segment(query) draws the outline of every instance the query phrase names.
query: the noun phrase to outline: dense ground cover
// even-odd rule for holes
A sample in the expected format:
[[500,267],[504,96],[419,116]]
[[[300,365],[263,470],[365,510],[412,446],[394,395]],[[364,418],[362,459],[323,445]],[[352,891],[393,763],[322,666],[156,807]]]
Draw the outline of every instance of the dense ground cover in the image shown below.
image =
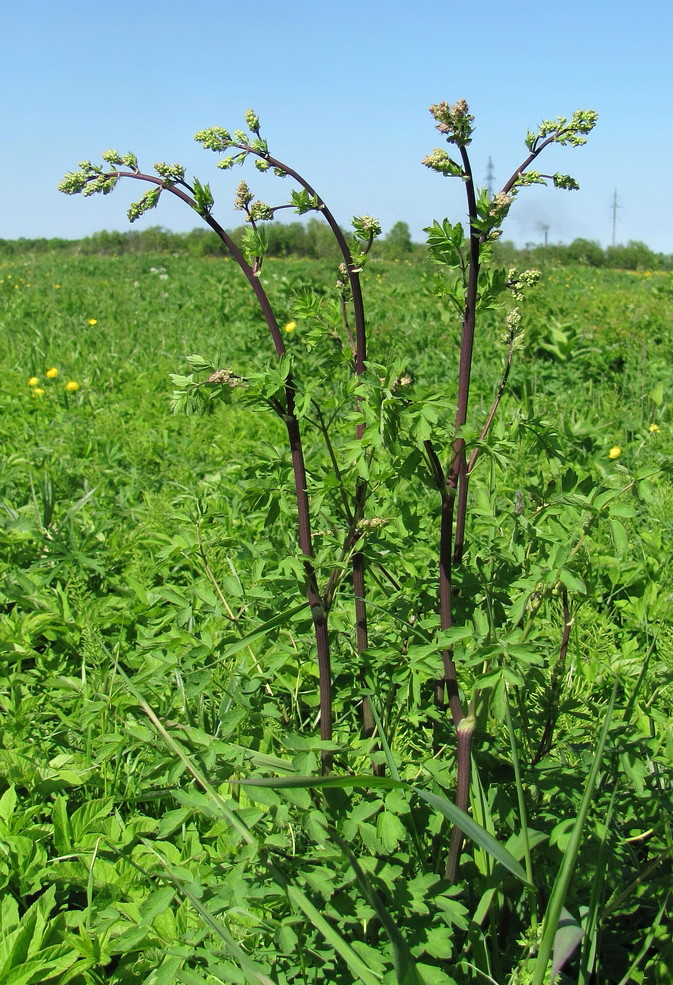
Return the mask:
[[[387,982],[407,946],[428,982],[525,981],[536,932],[529,910],[542,912],[572,835],[612,688],[617,685],[617,703],[566,906],[586,932],[566,981],[665,983],[673,972],[670,939],[672,704],[673,495],[670,484],[673,284],[670,274],[549,267],[525,309],[525,347],[517,352],[496,427],[475,476],[462,616],[473,637],[488,640],[491,622],[536,614],[525,640],[492,656],[462,640],[466,672],[484,681],[471,810],[478,822],[523,860],[521,809],[526,810],[537,903],[483,848],[467,844],[459,886],[443,881],[441,858],[448,820],[405,788],[271,789],[231,784],[244,776],[319,774],[320,742],[316,739],[317,673],[304,633],[305,611],[298,591],[287,453],[278,419],[236,401],[200,418],[170,415],[170,373],[187,373],[185,355],[199,352],[247,377],[272,360],[263,322],[235,267],[226,261],[158,255],[56,258],[47,254],[6,260],[0,269],[1,406],[0,761],[0,927],[10,945],[0,945],[0,967],[9,982]],[[384,567],[373,591],[371,667],[366,668],[389,749],[353,737],[363,685],[346,643],[336,649],[335,773],[349,778],[368,772],[372,754],[391,773],[435,796],[453,793],[453,749],[424,700],[438,652],[427,635],[432,633],[435,529],[402,483],[366,549]],[[412,394],[455,389],[458,327],[423,264],[371,260],[364,273],[372,361],[387,366],[398,356],[410,379],[411,436],[423,440]],[[311,324],[296,317],[295,294],[306,283],[325,294],[335,279],[329,263],[268,259],[264,278],[280,316],[297,325],[287,336],[306,373],[320,373],[320,346],[307,347]],[[480,422],[489,408],[504,355],[496,315],[480,323],[472,414]],[[331,544],[317,497],[317,549]],[[405,944],[390,935],[386,914],[405,932]],[[318,464],[310,479],[325,482]]]

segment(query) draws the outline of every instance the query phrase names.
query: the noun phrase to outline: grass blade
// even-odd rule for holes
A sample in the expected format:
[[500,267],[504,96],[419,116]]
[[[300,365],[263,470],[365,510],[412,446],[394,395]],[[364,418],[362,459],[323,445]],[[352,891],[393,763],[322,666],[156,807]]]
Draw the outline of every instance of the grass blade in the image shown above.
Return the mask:
[[356,788],[363,789],[380,788],[409,790],[413,792],[463,831],[465,835],[486,851],[524,884],[528,885],[526,874],[523,868],[505,847],[501,844],[487,831],[467,814],[445,798],[404,782],[385,777],[360,775],[337,777],[333,776],[319,777],[310,776],[248,778],[230,783],[237,782],[245,786],[263,786],[280,789],[285,788]]
[[390,939],[393,951],[393,958],[398,985],[424,985],[416,968],[416,964],[408,945],[376,889],[371,883],[347,844],[335,830],[328,829],[329,836],[337,843],[348,860],[355,874],[359,886],[363,894],[378,916],[384,928]]
[[544,918],[542,939],[536,960],[531,985],[543,985],[547,968],[552,952],[566,896],[572,877],[577,859],[589,808],[592,799],[604,753],[616,696],[617,685],[615,684],[610,698],[596,749],[594,758],[580,807],[563,860],[556,879]]

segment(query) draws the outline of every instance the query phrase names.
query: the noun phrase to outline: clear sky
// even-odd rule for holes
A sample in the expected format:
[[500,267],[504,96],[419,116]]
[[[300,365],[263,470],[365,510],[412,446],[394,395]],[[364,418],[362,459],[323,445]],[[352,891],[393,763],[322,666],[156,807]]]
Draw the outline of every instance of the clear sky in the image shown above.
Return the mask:
[[[489,156],[493,163],[496,191],[525,156],[524,135],[542,120],[592,107],[599,113],[599,124],[584,148],[556,148],[539,162],[542,171],[571,173],[581,184],[579,193],[536,188],[523,189],[505,226],[505,236],[519,243],[542,241],[546,224],[550,243],[584,237],[611,244],[613,195],[617,190],[617,242],[640,239],[659,252],[673,253],[670,185],[673,139],[671,122],[673,6],[668,0],[568,0],[535,4],[446,0],[342,0],[338,2],[211,0],[152,3],[35,0],[6,6],[1,19],[0,61],[4,146],[0,167],[0,238],[55,236],[75,238],[103,229],[127,229],[126,209],[140,189],[130,181],[107,197],[68,197],[55,190],[61,176],[84,159],[98,160],[105,148],[136,152],[145,171],[158,159],[185,164],[189,174],[211,182],[216,199],[215,214],[227,228],[242,221],[230,204],[240,177],[247,177],[256,196],[277,205],[290,191],[284,182],[274,195],[271,176],[216,170],[217,157],[195,145],[192,134],[204,127],[242,128],[245,109],[255,108],[273,154],[305,174],[345,226],[356,213],[379,217],[385,230],[398,220],[407,221],[416,240],[434,218],[460,219],[466,213],[461,182],[428,172],[419,161],[442,141],[427,110],[430,103],[466,98],[478,125],[471,151],[474,174],[485,185]],[[136,225],[188,230],[199,224],[195,213],[165,198]]]

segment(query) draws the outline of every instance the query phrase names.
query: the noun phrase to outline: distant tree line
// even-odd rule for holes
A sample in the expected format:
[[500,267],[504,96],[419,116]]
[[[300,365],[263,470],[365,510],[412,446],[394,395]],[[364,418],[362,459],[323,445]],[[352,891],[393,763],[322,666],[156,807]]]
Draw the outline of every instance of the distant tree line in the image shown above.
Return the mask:
[[644,242],[631,240],[624,245],[618,245],[602,248],[598,242],[583,238],[577,238],[569,244],[529,245],[523,249],[517,248],[513,243],[505,241],[497,244],[497,253],[502,263],[509,262],[537,266],[553,264],[566,265],[580,265],[598,268],[633,270],[673,270],[673,255],[653,252]]
[[[60,238],[0,240],[0,255],[53,252],[81,255],[118,255],[140,253],[166,253],[199,256],[227,256],[227,249],[215,233],[206,228],[196,228],[187,233],[174,233],[160,226],[154,226],[143,230],[115,231],[101,231],[79,240],[69,240]],[[340,260],[331,232],[325,223],[312,218],[306,223],[269,223],[264,226],[268,242],[268,255],[277,257],[296,256],[307,258]],[[390,259],[401,258],[423,250],[418,244],[413,244],[408,225],[398,221],[376,246],[377,255]],[[240,244],[246,227],[242,226],[230,231],[234,241]]]
[[[199,227],[187,233],[174,233],[160,226],[153,226],[142,230],[102,231],[81,239],[48,238],[0,240],[0,256],[51,252],[74,255],[118,255],[140,253],[164,253],[204,257],[226,256],[226,249],[215,233],[208,229]],[[542,266],[551,264],[588,266],[632,270],[673,270],[673,256],[654,252],[643,242],[630,240],[627,244],[602,248],[598,242],[581,238],[568,244],[528,245],[522,249],[507,241],[495,244],[500,262],[521,265]],[[268,242],[268,255],[274,257],[294,256],[313,259],[339,260],[331,233],[325,223],[313,218],[307,222],[271,223],[265,225]],[[425,245],[412,242],[409,226],[401,221],[395,223],[374,248],[374,255],[386,259],[408,259],[422,261],[425,257]],[[241,226],[231,231],[233,239],[240,244],[246,226]]]

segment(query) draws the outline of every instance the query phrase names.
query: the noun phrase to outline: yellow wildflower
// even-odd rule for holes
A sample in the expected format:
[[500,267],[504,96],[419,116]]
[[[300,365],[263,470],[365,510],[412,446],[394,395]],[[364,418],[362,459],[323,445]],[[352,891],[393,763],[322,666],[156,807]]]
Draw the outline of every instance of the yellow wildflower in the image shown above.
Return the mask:
[[79,388],[79,384],[75,381],[68,381],[65,386],[66,391],[74,392]]
[[28,384],[30,387],[36,387],[39,381],[37,377],[34,376],[30,378],[29,377]]
[[284,330],[286,333],[290,333],[294,331],[296,328],[296,322],[294,321],[290,321],[284,326]]
[[609,458],[614,459],[618,458],[621,454],[622,449],[618,446],[613,446],[609,451]]
[[46,371],[45,376],[49,379],[53,379],[55,378],[60,374],[57,368],[52,367]]
[[660,431],[660,427],[655,423],[652,423],[649,427],[649,432],[652,433]]
[[60,289],[61,287],[61,285],[59,284],[54,284],[54,289]]
[[31,392],[34,396],[36,396],[40,397],[44,395],[45,391],[44,389],[39,387],[35,387]]
[[97,323],[97,319],[91,318],[88,319],[88,324],[91,326],[95,326]]

